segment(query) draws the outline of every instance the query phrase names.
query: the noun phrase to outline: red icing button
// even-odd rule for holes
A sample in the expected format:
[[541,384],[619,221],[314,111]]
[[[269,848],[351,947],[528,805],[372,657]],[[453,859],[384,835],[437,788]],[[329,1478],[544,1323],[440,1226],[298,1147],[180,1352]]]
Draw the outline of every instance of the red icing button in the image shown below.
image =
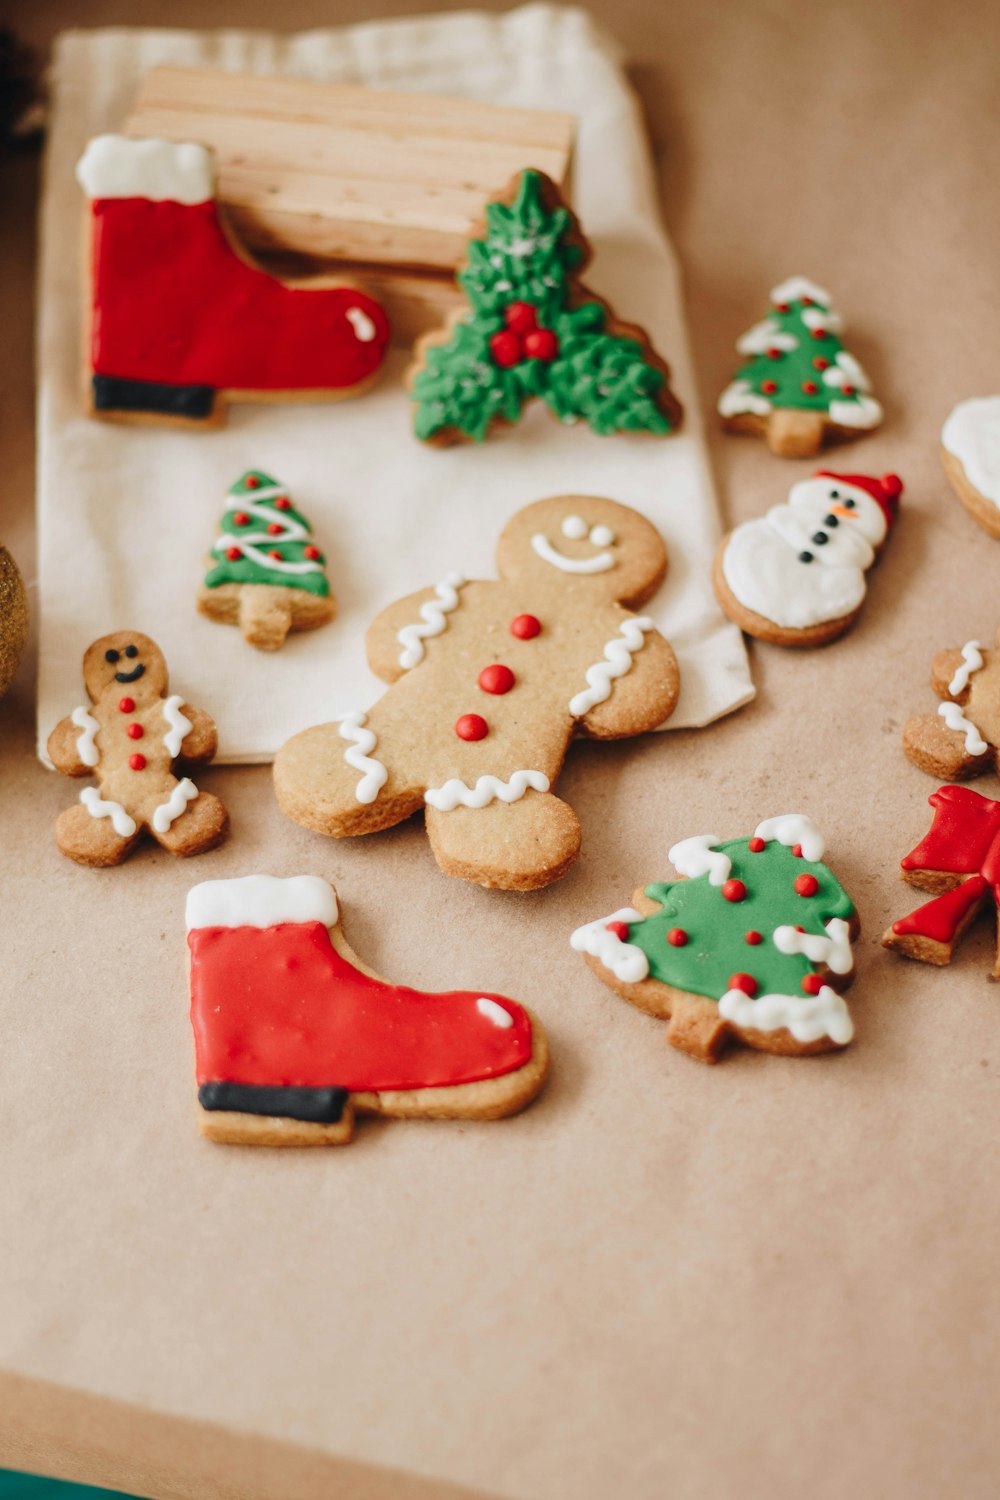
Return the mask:
[[842,395],[851,396],[856,393],[856,389],[853,385],[845,384],[841,388]]
[[822,980],[818,974],[810,974],[805,976],[801,982],[801,989],[807,994],[816,995],[822,987]]
[[146,759],[141,753],[135,753],[129,757],[129,764],[130,768],[136,771],[142,770],[146,765]]
[[606,930],[612,933],[621,941],[627,941],[629,934],[629,925],[621,921],[611,921],[606,924]]
[[789,304],[786,302],[780,302],[773,305],[779,313],[787,313],[789,310]]
[[802,382],[802,389],[804,393],[812,395],[816,394],[818,391],[818,387],[815,381],[810,380]]
[[806,295],[802,295],[799,300],[800,300],[802,306],[811,306],[813,302],[812,296]]
[[525,335],[524,342],[524,351],[529,358],[550,361],[554,359],[558,352],[558,341],[555,333],[548,329],[536,329]]
[[489,347],[495,363],[502,368],[510,367],[520,362],[522,355],[521,339],[513,332],[507,330],[494,333],[489,340]]
[[750,975],[743,972],[736,972],[729,977],[727,988],[730,990],[737,989],[750,996],[756,995],[759,983]]
[[766,352],[769,359],[774,360],[778,360],[782,358],[782,352],[779,348],[773,347],[769,347]]
[[267,529],[268,533],[272,535],[279,535],[285,529],[281,523],[273,522],[268,524]]
[[123,697],[120,701],[118,707],[120,712],[125,713],[130,713],[134,711],[135,707],[135,701],[130,697]]
[[824,328],[815,328],[811,330],[811,335],[813,339],[820,340],[827,338],[827,330]]
[[318,560],[321,556],[320,551],[315,545],[309,545],[304,548],[304,558],[311,560]]
[[813,367],[819,370],[824,370],[829,367],[829,360],[822,356],[817,356],[813,358],[812,363]]
[[761,385],[761,391],[765,394],[774,394],[778,389],[778,384],[773,380],[768,379],[763,381]]
[[272,549],[269,551],[269,555],[273,560],[283,561],[283,555],[279,549]]
[[480,673],[478,679],[478,685],[485,692],[498,695],[505,694],[511,690],[515,682],[515,675],[508,666],[501,664],[493,664],[484,668]]
[[141,724],[134,722],[126,728],[127,736],[131,739],[136,740],[144,737],[144,729]]
[[249,513],[242,511],[234,513],[233,518],[234,524],[242,527],[249,524],[250,518]]
[[798,858],[802,858],[802,847],[800,843],[792,844],[791,851],[794,857]]
[[529,303],[522,301],[514,301],[505,308],[504,318],[507,328],[517,335],[523,336],[536,329],[537,325],[536,309]]
[[530,614],[523,614],[516,617],[510,624],[510,633],[519,639],[528,640],[538,636],[542,628],[541,622],[534,616]]
[[815,876],[807,873],[797,877],[794,882],[794,889],[800,896],[809,897],[815,895],[819,888],[819,882]]
[[742,881],[736,878],[730,878],[725,881],[721,888],[722,894],[726,900],[733,902],[739,902],[745,899],[747,893],[745,885]]
[[486,720],[479,715],[470,713],[460,716],[455,725],[455,731],[459,738],[466,741],[477,741],[486,737],[489,731],[489,727]]
[[753,946],[759,945],[763,941],[762,934],[756,930],[749,930],[745,935],[745,942]]
[[748,848],[750,852],[757,853],[764,850],[766,846],[764,839],[755,836],[748,841]]
[[256,476],[251,474],[246,478],[245,483],[246,488],[251,489],[257,489],[260,485],[260,479]]
[[284,511],[291,509],[291,502],[288,496],[283,495],[274,498],[274,504],[275,508]]
[[239,560],[243,554],[240,548],[233,546],[226,549],[226,555],[229,560],[234,561]]
[[679,947],[687,944],[688,940],[688,934],[683,928],[676,927],[669,930],[667,934],[667,940],[670,945]]

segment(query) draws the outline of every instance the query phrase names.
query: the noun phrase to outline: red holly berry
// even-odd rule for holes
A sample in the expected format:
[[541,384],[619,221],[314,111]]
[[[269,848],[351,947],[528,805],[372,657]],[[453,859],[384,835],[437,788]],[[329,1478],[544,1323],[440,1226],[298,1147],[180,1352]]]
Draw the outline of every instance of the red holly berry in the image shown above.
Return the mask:
[[534,616],[530,614],[523,614],[516,617],[511,623],[509,628],[512,635],[521,640],[529,640],[539,635],[542,629],[541,622]]
[[126,728],[127,736],[133,740],[140,739],[144,736],[144,729],[141,724],[134,722]]
[[548,362],[556,358],[559,347],[557,337],[552,330],[541,328],[528,333],[524,338],[524,352],[528,358],[537,359]]
[[135,701],[130,697],[123,697],[120,701],[118,707],[120,712],[125,713],[130,713],[134,711],[135,707]]
[[802,858],[802,846],[800,843],[792,844],[791,851],[794,857],[798,858]]
[[146,759],[141,753],[135,753],[129,757],[128,765],[135,771],[139,771],[146,766]]
[[535,307],[531,304],[523,301],[516,301],[508,304],[504,312],[504,320],[507,328],[516,335],[523,336],[537,328],[537,315]]
[[818,327],[811,330],[811,335],[814,340],[824,340],[827,336],[827,330],[822,327]]
[[797,893],[804,897],[810,897],[816,894],[819,888],[819,883],[817,879],[814,875],[807,873],[797,877],[794,882],[794,888]]
[[270,549],[269,556],[273,559],[279,561],[283,561],[283,555],[279,549],[275,548],[276,549]]
[[818,392],[818,385],[813,380],[809,380],[802,383],[802,389],[805,394],[814,395]]
[[267,525],[267,532],[272,535],[280,535],[284,529],[281,523],[276,522],[272,522]]
[[749,851],[755,853],[762,852],[766,846],[765,839],[755,836],[749,840],[748,845]]
[[248,513],[243,511],[234,512],[233,519],[235,525],[242,527],[250,523],[250,517]]
[[802,306],[806,307],[812,305],[813,299],[808,295],[802,295],[799,300]]
[[471,713],[460,716],[455,725],[455,731],[458,737],[465,741],[477,741],[486,737],[489,731],[489,727],[486,720],[479,715]]
[[783,356],[782,352],[779,348],[771,346],[767,349],[766,353],[768,358],[772,360],[780,360]]
[[814,995],[818,993],[822,986],[823,982],[819,975],[812,973],[805,976],[801,982],[801,987],[804,993]]
[[502,368],[508,368],[520,362],[522,358],[522,341],[515,333],[506,330],[497,332],[490,337],[489,344],[490,350],[495,363]]
[[762,934],[756,930],[749,930],[745,935],[744,941],[753,946],[759,945],[763,940]]
[[310,544],[304,548],[304,557],[309,560],[319,560],[321,556],[320,550],[314,545]]
[[725,881],[721,889],[723,897],[730,902],[739,902],[745,899],[747,892],[745,884],[737,878],[730,878]]
[[676,927],[669,930],[667,934],[667,940],[670,945],[678,947],[685,946],[689,940],[687,932],[682,928]]
[[784,314],[788,313],[789,309],[789,305],[786,301],[773,304],[778,312]]
[[242,555],[241,549],[236,546],[231,546],[226,549],[226,555],[229,560],[234,561],[239,560]]
[[848,384],[844,384],[841,388],[843,396],[853,396],[856,392],[856,388],[852,385]]
[[492,664],[481,670],[478,679],[478,685],[484,691],[491,694],[501,695],[510,691],[515,684],[515,675],[508,666],[501,664]]
[[774,394],[778,389],[778,384],[773,380],[769,379],[763,381],[761,385],[761,391],[765,394]]
[[817,356],[812,359],[812,366],[821,371],[829,367],[829,360],[822,356]]
[[280,495],[275,498],[273,503],[276,509],[283,511],[288,511],[291,507],[291,502],[288,496]]
[[749,974],[742,972],[736,972],[729,977],[727,988],[731,990],[739,990],[751,997],[756,994],[758,987],[757,981]]
[[257,476],[251,474],[246,478],[245,483],[246,488],[251,489],[255,489],[259,487],[261,482]]
[[629,925],[621,921],[611,921],[606,924],[606,930],[612,933],[622,942],[627,941],[630,929]]

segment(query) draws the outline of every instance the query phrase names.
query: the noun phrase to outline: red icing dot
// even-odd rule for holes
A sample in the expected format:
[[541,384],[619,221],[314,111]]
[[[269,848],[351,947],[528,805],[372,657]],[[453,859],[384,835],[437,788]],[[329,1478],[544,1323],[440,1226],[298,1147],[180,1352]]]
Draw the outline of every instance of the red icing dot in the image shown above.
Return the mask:
[[234,561],[239,560],[242,555],[241,548],[234,546],[226,548],[226,555],[229,560]]
[[774,360],[782,359],[782,352],[779,348],[773,347],[769,347],[766,352],[769,359]]
[[516,335],[523,336],[537,328],[537,320],[536,309],[529,303],[522,301],[516,301],[509,304],[504,310],[504,320],[507,328]]
[[757,853],[762,851],[766,848],[765,839],[755,836],[748,841],[748,848],[750,852]]
[[269,551],[269,555],[273,560],[284,561],[283,556],[280,550],[275,548]]
[[120,712],[125,713],[130,713],[134,711],[135,707],[135,701],[130,697],[123,697],[120,701],[118,707]]
[[797,843],[792,845],[791,851],[794,857],[798,858],[802,858],[802,847],[800,843]]
[[743,972],[736,972],[729,977],[727,988],[731,990],[735,989],[741,991],[749,996],[753,996],[757,991],[759,983],[750,975]]
[[680,947],[686,945],[689,939],[686,931],[678,926],[669,930],[667,934],[667,940],[670,945]]
[[272,535],[279,535],[285,529],[281,523],[273,522],[268,524],[267,529],[268,533]]
[[808,295],[802,295],[799,300],[802,306],[811,306],[814,300]]
[[789,310],[789,304],[786,302],[780,302],[773,305],[779,313],[787,313]]
[[629,925],[621,921],[611,921],[606,924],[606,930],[612,933],[621,941],[627,941],[629,934]]
[[280,495],[275,498],[273,503],[276,509],[283,511],[288,511],[291,507],[291,502],[288,496]]
[[827,329],[819,327],[811,330],[811,335],[814,340],[824,340],[827,336]]
[[234,513],[233,518],[234,524],[242,527],[249,524],[250,518],[249,513],[242,511]]
[[128,737],[134,740],[141,739],[144,735],[144,727],[140,724],[135,722],[127,726],[126,732]]
[[510,367],[520,362],[522,355],[522,343],[518,335],[508,330],[494,333],[489,340],[489,347],[495,363],[502,368]]
[[822,986],[822,980],[818,974],[810,974],[805,976],[801,982],[801,987],[804,993],[814,995],[818,993]]
[[548,329],[536,329],[526,335],[524,339],[524,351],[528,358],[550,361],[556,357],[559,347],[555,333]]
[[758,931],[754,930],[749,930],[745,935],[744,941],[753,946],[759,945],[763,940],[762,934]]
[[318,560],[321,555],[320,551],[315,545],[309,545],[304,548],[304,558],[311,560]]
[[142,770],[146,765],[146,759],[141,753],[135,753],[129,757],[128,763],[131,769],[138,771]]
[[812,380],[802,382],[802,389],[804,393],[812,395],[816,394],[818,391],[818,385]]
[[812,359],[812,366],[818,370],[824,370],[829,367],[829,360],[822,356],[817,356]]
[[511,623],[509,628],[512,635],[519,639],[525,640],[532,639],[540,634],[542,627],[541,622],[534,616],[530,614],[523,614],[516,617]]
[[499,695],[509,692],[515,683],[515,675],[508,666],[501,664],[492,664],[481,670],[478,679],[478,686],[487,693]]
[[844,384],[841,388],[843,396],[853,396],[856,392],[856,388],[852,385],[848,384]]
[[477,741],[486,737],[489,731],[489,727],[486,720],[479,715],[470,713],[460,716],[455,725],[455,732],[460,739],[467,741]]
[[798,932],[804,932],[805,928],[799,924],[795,924],[794,930]]
[[259,487],[261,482],[257,476],[251,474],[246,478],[245,483],[246,488],[251,489],[255,489]]
[[747,893],[745,885],[742,881],[736,878],[728,878],[721,887],[722,894],[725,899],[732,902],[739,902],[745,899]]
[[797,877],[794,882],[794,889],[800,896],[809,897],[815,895],[819,888],[819,883],[817,879],[814,875],[806,873]]
[[763,381],[761,384],[761,391],[765,394],[774,394],[778,389],[778,384],[773,380],[768,379]]

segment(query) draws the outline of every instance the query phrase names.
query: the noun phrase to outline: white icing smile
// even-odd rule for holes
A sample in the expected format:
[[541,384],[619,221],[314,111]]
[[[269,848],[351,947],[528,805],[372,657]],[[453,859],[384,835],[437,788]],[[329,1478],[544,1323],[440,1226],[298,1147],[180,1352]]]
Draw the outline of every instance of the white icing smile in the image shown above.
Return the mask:
[[[536,533],[530,541],[536,554],[549,564],[564,572],[584,575],[604,572],[615,566],[615,560],[612,554],[605,550],[589,558],[576,559],[568,557],[557,549],[543,533]],[[605,549],[613,545],[616,539],[610,528],[604,525],[596,525],[588,530],[587,524],[581,516],[569,515],[562,521],[561,529],[563,536],[571,540],[583,540],[586,536],[593,546]]]

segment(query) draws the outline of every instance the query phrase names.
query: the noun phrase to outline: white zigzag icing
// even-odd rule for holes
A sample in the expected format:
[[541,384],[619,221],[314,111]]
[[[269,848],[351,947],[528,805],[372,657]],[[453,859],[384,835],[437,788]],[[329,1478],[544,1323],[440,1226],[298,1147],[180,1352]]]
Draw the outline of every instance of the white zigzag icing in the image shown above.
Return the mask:
[[358,801],[367,804],[375,800],[388,778],[388,772],[384,765],[370,754],[377,744],[377,738],[373,731],[365,727],[367,715],[362,712],[353,712],[344,716],[339,725],[339,733],[342,738],[355,742],[344,752],[344,760],[362,775],[355,792]]
[[180,695],[174,694],[164,700],[162,707],[163,716],[170,727],[164,738],[164,745],[171,757],[176,757],[180,754],[183,738],[193,729],[193,724],[180,710],[183,700]]
[[161,804],[154,810],[151,820],[151,826],[158,833],[166,833],[174,821],[185,812],[188,804],[198,796],[198,789],[189,778],[183,778],[173,789],[167,801]]
[[442,634],[447,627],[447,614],[456,609],[460,601],[458,591],[468,582],[463,575],[454,571],[448,573],[442,581],[435,586],[436,599],[426,601],[419,610],[421,622],[407,625],[398,630],[397,639],[403,649],[399,657],[399,665],[407,670],[417,665],[425,655],[424,640]]
[[103,800],[96,788],[88,787],[81,791],[80,800],[92,817],[99,819],[107,816],[111,821],[115,832],[121,837],[131,837],[136,831],[137,825],[121,804],[110,800]]
[[505,782],[492,775],[482,775],[471,788],[459,778],[452,778],[439,787],[430,789],[425,794],[425,802],[438,811],[451,811],[459,805],[470,808],[481,808],[496,800],[509,804],[521,799],[529,788],[542,792],[549,791],[550,781],[545,774],[536,770],[518,770]]
[[623,620],[619,628],[619,635],[605,645],[603,659],[588,668],[585,677],[588,687],[580,691],[569,701],[569,712],[575,718],[583,717],[591,708],[607,700],[611,693],[613,680],[625,675],[633,664],[633,656],[643,646],[645,633],[654,629],[654,620],[646,615]]
[[82,764],[91,767],[97,766],[100,758],[94,741],[100,727],[98,722],[85,706],[75,708],[71,716],[72,723],[83,731],[78,737],[76,743],[77,753]]
[[957,732],[964,732],[966,752],[973,755],[985,754],[988,749],[987,744],[974,724],[964,716],[959,705],[952,702],[942,702],[938,708],[938,713],[944,720],[948,728]]

